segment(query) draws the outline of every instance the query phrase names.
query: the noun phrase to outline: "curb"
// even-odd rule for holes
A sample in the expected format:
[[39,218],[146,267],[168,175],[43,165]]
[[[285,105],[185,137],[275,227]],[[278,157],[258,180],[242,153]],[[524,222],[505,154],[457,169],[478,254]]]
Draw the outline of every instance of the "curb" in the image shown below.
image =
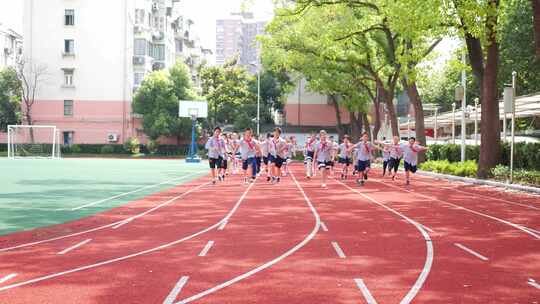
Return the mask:
[[472,184],[493,186],[501,188],[515,190],[537,194],[540,194],[540,188],[536,187],[527,186],[514,184],[509,184],[495,181],[487,180],[476,179],[474,178],[462,177],[425,171],[420,171],[419,169],[418,173],[422,175],[445,179],[452,181],[459,181],[468,183]]

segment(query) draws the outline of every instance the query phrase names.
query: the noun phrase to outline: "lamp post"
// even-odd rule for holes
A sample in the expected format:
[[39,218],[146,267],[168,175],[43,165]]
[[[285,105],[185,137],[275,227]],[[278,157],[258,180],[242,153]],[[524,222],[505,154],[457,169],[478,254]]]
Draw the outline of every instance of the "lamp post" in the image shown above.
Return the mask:
[[479,98],[475,98],[474,101],[474,110],[475,114],[474,123],[474,144],[477,145],[478,145],[478,108]]
[[453,103],[452,106],[452,144],[455,144],[455,117],[456,103]]
[[438,138],[438,108],[435,108],[435,113],[434,130],[434,134],[435,144],[437,144]]
[[[463,94],[461,100],[462,101],[461,106],[462,110],[461,125],[461,162],[465,162],[466,152],[466,119],[465,115],[466,109],[466,92],[467,88],[466,77],[466,72],[464,68],[462,71],[462,82]],[[466,56],[464,51],[462,54],[462,61],[465,66],[466,64]]]
[[257,135],[260,135],[260,96],[261,98],[260,89],[260,69],[259,65],[255,63],[251,63],[250,65],[254,66],[257,70],[257,119],[256,117],[257,124]]
[[516,96],[517,76],[517,72],[513,70],[512,75],[512,87],[513,91],[512,98],[513,98],[512,102],[511,133],[511,143],[510,164],[510,183],[513,183],[513,169],[514,153],[515,131],[515,106]]

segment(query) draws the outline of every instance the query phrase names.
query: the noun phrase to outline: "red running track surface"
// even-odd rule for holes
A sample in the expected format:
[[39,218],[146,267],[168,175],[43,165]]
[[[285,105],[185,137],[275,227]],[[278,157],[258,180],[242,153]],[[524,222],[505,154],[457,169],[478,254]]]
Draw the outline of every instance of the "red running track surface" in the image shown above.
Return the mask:
[[[0,237],[0,303],[317,303],[540,303],[540,248],[540,197],[513,193],[416,176],[410,186],[405,186],[401,175],[396,182],[381,178],[379,169],[372,171],[366,186],[360,187],[352,180],[330,180],[327,190],[320,188],[320,179],[304,180],[302,166],[292,165],[293,176],[284,177],[279,185],[271,185],[260,179],[251,186],[243,185],[239,176],[234,176],[215,186],[208,184],[206,179],[200,179],[89,218],[56,226]],[[128,217],[133,220],[112,229]]]

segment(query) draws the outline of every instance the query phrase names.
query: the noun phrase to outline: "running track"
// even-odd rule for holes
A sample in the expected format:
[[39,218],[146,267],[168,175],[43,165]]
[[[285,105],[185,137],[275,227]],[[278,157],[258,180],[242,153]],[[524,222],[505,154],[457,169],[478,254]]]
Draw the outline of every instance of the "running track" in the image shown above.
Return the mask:
[[303,178],[301,165],[294,165],[294,176],[284,178],[278,187],[259,180],[251,186],[242,185],[238,176],[213,187],[202,178],[101,214],[70,223],[0,237],[0,303],[331,303],[540,303],[540,219],[540,197],[519,194],[416,176],[411,186],[404,186],[402,177],[395,182],[380,179],[380,171],[373,171],[366,186],[359,188],[352,180],[328,182],[329,189],[321,190],[318,178],[308,181]]

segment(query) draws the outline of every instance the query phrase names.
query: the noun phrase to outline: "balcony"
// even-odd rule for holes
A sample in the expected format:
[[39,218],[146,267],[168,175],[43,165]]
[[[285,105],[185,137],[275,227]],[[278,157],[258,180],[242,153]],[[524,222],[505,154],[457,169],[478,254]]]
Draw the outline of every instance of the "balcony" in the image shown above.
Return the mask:
[[134,56],[133,59],[133,64],[136,65],[145,65],[146,63],[146,57],[144,56]]

